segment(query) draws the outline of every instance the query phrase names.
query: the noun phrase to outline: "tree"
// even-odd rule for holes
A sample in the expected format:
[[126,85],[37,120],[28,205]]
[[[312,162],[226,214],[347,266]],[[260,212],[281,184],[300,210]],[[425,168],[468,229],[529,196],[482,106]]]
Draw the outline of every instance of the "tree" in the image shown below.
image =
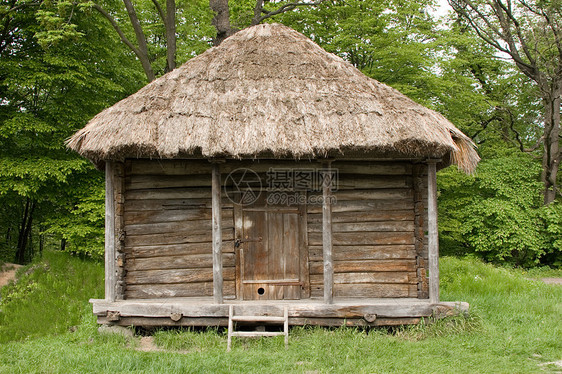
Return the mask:
[[[253,4],[253,9],[249,16],[239,18],[236,26],[232,27],[231,22],[230,9],[228,0],[209,0],[210,9],[214,12],[213,24],[217,31],[216,36],[213,40],[213,45],[217,46],[225,39],[235,33],[242,27],[252,26],[257,25],[271,17],[292,11],[301,7],[315,7],[325,2],[327,0],[307,1],[290,1],[280,2],[265,0],[252,0],[239,2],[236,6],[238,15],[241,13],[247,15],[247,12],[240,12],[241,9],[248,10]],[[276,6],[271,9],[272,2]]]
[[[130,24],[133,30],[136,43],[133,43],[119,24],[116,18],[98,2],[93,2],[92,7],[110,22],[110,23],[119,36],[121,40],[136,56],[140,62],[149,82],[154,80],[156,76],[151,63],[148,46],[147,37],[144,31],[136,9],[131,0],[123,0],[123,1]],[[164,30],[166,51],[166,66],[165,71],[172,71],[176,66],[176,53],[177,49],[176,42],[176,5],[175,0],[166,0],[165,7],[157,0],[151,0],[154,6],[157,14],[164,26]]]
[[14,2],[1,12],[0,49],[0,215],[11,219],[0,219],[0,227],[6,239],[2,246],[15,250],[14,260],[21,263],[29,261],[32,255],[32,238],[48,230],[49,221],[62,220],[80,206],[84,195],[79,193],[92,183],[99,184],[100,179],[90,163],[65,149],[64,140],[97,112],[138,88],[139,74],[135,69],[129,69],[131,58],[121,50],[119,41],[112,38],[111,30],[98,22],[92,22],[86,14],[74,15],[74,25],[60,25],[61,18],[52,15],[70,14],[72,8],[53,8],[50,3],[31,0],[26,2]]
[[[94,10],[109,22],[121,41],[134,54],[141,65],[149,83],[160,75],[174,69],[178,63],[182,63],[187,59],[206,50],[211,44],[218,45],[226,38],[240,29],[239,25],[231,25],[229,0],[168,0],[164,1],[154,0],[142,0],[135,3],[131,0],[122,0],[122,5],[113,0],[97,0],[93,1],[83,0],[75,4],[60,0],[55,1],[59,8],[70,7],[77,10],[90,8]],[[287,2],[279,4],[277,8],[270,9],[266,6],[267,0],[248,0],[237,2],[236,7],[242,6],[246,9],[253,7],[253,13],[248,24],[255,25],[273,16],[304,6],[312,6],[320,4],[323,0],[312,2]],[[72,23],[72,15],[58,26],[60,31]],[[51,14],[52,17],[61,18],[61,14]]]
[[437,40],[439,34],[436,28],[437,24],[428,13],[428,8],[433,4],[433,0],[404,1],[396,0],[329,0],[313,8],[302,8],[279,17],[283,23],[303,33],[325,49],[348,61],[367,75],[397,89],[422,104],[432,105],[434,97],[440,90],[440,79],[434,68],[438,62],[440,46]]
[[455,11],[487,43],[496,49],[501,56],[508,56],[522,73],[536,84],[538,97],[542,101],[543,111],[543,119],[539,125],[542,129],[542,135],[535,144],[528,147],[520,137],[515,138],[521,142],[521,149],[525,151],[533,151],[543,144],[541,179],[544,185],[543,200],[545,205],[552,203],[560,192],[557,179],[561,159],[560,140],[560,102],[562,91],[562,3],[558,0],[547,1],[541,0],[447,0]]

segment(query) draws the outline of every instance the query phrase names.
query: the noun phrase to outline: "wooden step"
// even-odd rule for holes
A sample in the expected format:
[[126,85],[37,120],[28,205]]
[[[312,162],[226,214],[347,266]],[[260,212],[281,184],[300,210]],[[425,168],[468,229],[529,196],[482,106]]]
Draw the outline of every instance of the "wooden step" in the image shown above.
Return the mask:
[[[228,333],[227,350],[228,353],[231,349],[232,337],[267,337],[284,336],[285,348],[288,348],[288,334],[289,330],[288,317],[288,306],[284,307],[283,317],[254,315],[255,316],[234,316],[234,306],[230,304],[229,309]],[[278,322],[283,323],[284,331],[280,332],[254,331],[234,331],[234,321],[242,322]]]
[[283,332],[277,332],[257,331],[235,331],[230,335],[237,337],[257,337],[261,336],[268,337],[280,336],[284,336],[286,334]]
[[246,322],[279,322],[283,323],[286,319],[284,317],[266,316],[233,316],[231,321]]

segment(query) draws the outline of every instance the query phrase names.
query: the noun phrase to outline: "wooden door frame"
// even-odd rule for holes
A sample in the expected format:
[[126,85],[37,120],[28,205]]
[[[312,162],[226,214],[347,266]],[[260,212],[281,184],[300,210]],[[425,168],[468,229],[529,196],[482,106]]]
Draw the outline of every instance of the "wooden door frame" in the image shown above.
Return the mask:
[[[297,206],[297,212],[299,219],[299,225],[300,229],[299,234],[299,278],[301,283],[300,290],[300,299],[305,299],[310,298],[310,276],[309,267],[308,244],[307,219],[307,207],[304,203]],[[243,270],[242,259],[240,253],[240,247],[235,247],[235,275],[236,299],[243,300],[243,290],[242,286]],[[244,206],[238,204],[234,204],[233,209],[234,221],[235,239],[241,239],[243,234],[243,216]]]

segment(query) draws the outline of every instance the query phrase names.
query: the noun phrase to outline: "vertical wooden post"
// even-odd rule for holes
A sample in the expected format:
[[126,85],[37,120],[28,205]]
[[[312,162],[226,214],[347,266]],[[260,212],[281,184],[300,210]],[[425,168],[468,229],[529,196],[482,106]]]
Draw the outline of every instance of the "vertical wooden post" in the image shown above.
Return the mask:
[[439,303],[439,253],[438,230],[437,215],[438,217],[437,204],[436,166],[436,160],[428,160],[428,249],[429,271],[429,295],[431,303]]
[[115,290],[116,280],[115,263],[116,259],[115,252],[115,211],[114,180],[114,172],[113,163],[110,161],[106,161],[105,168],[105,300],[111,302],[115,301]]
[[331,166],[331,160],[323,165],[325,170],[323,174],[323,203],[322,210],[323,216],[322,227],[323,249],[323,268],[324,290],[324,302],[330,305],[333,301],[333,271],[332,248],[332,233],[331,188],[332,183]]
[[125,238],[124,223],[124,193],[125,165],[121,162],[112,162],[113,175],[114,207],[114,226],[114,236],[115,266],[114,272],[115,274],[115,300],[123,300],[125,297],[125,291],[126,287],[125,280],[125,263],[126,257],[124,251]]
[[213,293],[215,303],[222,304],[223,302],[223,287],[222,264],[222,235],[221,212],[221,177],[218,163],[214,162],[212,165],[212,231],[213,265]]

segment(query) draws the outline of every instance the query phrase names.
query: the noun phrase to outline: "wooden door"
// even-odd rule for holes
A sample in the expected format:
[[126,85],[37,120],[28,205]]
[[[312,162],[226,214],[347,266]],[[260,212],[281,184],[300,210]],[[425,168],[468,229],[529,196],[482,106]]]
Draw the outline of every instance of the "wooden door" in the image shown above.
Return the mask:
[[303,229],[303,207],[283,207],[257,204],[250,207],[242,207],[239,212],[241,216],[238,221],[240,225],[236,233],[238,254],[239,295],[246,300],[266,300],[299,299],[307,296],[309,291],[308,278],[308,260]]

